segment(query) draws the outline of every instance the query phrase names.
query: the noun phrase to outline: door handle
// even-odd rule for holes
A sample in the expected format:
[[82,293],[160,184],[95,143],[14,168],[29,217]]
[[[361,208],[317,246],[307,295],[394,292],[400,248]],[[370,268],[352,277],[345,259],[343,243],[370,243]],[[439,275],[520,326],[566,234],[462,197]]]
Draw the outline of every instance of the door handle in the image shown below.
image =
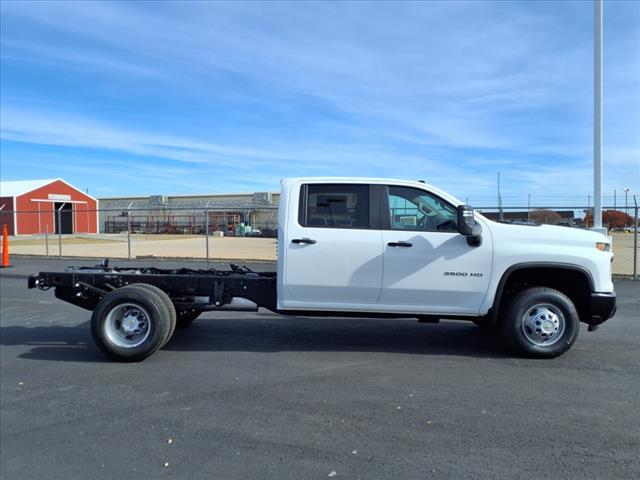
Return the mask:
[[403,241],[399,241],[401,242],[389,242],[387,245],[391,247],[411,247],[413,246],[412,243],[407,242]]
[[295,238],[297,239],[292,239],[292,243],[297,244],[315,244],[316,242],[316,240],[308,238]]

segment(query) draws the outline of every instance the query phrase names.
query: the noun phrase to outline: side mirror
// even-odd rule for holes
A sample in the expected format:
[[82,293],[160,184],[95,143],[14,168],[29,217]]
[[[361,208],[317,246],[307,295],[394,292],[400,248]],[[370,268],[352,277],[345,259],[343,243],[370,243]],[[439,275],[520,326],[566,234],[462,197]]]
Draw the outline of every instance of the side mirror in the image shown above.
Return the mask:
[[481,226],[475,221],[473,208],[467,205],[461,205],[457,207],[457,226],[458,232],[464,236],[469,237],[476,238],[480,236],[482,232]]

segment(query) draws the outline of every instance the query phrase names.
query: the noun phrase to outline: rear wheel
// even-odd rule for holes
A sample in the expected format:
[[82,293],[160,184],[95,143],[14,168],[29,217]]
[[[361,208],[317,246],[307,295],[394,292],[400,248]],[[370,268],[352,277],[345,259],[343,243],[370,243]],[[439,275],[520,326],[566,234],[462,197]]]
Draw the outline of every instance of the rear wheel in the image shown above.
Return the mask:
[[163,346],[169,341],[173,334],[175,330],[177,322],[177,316],[175,307],[169,296],[162,290],[160,288],[150,284],[144,283],[137,283],[131,285],[133,286],[146,289],[154,292],[159,296],[165,305],[168,311],[169,315],[169,330],[167,336],[163,342]]
[[577,311],[572,301],[560,291],[551,288],[541,287],[526,288],[514,296],[508,304],[505,315],[502,319],[502,329],[507,342],[515,352],[529,357],[546,358],[551,358],[561,355],[571,347],[577,338],[579,330],[579,319]]
[[190,326],[192,322],[198,318],[201,312],[196,310],[190,309],[185,310],[181,310],[177,312],[176,328],[181,329]]
[[133,362],[142,360],[153,353],[162,346],[169,333],[170,327],[170,315],[166,305],[161,296],[153,290],[136,285],[129,285],[113,291],[105,296],[98,304],[93,312],[91,322],[92,335],[97,346],[105,354],[111,358],[120,361]]

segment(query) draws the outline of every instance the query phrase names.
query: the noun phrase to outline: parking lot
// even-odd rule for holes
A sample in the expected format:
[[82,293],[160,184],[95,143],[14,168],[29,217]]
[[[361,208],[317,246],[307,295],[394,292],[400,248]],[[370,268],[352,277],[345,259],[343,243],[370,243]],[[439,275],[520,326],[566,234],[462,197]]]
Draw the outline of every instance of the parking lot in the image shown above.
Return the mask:
[[[208,313],[187,329],[178,331],[164,348],[140,364],[120,364],[107,361],[92,343],[89,326],[90,313],[55,299],[54,294],[25,288],[28,273],[60,269],[71,263],[89,265],[96,261],[13,258],[14,268],[0,271],[1,477],[8,479],[59,478],[266,478],[291,479],[314,478],[525,478],[640,478],[640,282],[616,280],[619,305],[618,315],[591,334],[583,324],[576,344],[565,356],[552,360],[531,360],[511,357],[495,336],[461,320],[422,325],[411,319],[320,318],[278,316],[267,311]],[[253,265],[256,270],[274,269],[271,263]],[[150,265],[143,261],[115,263]]]

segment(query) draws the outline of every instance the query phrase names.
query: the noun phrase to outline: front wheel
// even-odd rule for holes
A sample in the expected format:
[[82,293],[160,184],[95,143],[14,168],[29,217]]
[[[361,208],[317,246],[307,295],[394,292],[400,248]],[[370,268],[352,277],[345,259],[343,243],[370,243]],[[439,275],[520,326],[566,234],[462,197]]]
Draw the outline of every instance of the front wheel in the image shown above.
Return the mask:
[[579,317],[574,304],[566,295],[555,289],[544,287],[532,287],[519,292],[510,300],[501,323],[504,336],[507,342],[516,353],[529,357],[540,358],[553,358],[565,353],[573,344],[578,336],[579,328]]

